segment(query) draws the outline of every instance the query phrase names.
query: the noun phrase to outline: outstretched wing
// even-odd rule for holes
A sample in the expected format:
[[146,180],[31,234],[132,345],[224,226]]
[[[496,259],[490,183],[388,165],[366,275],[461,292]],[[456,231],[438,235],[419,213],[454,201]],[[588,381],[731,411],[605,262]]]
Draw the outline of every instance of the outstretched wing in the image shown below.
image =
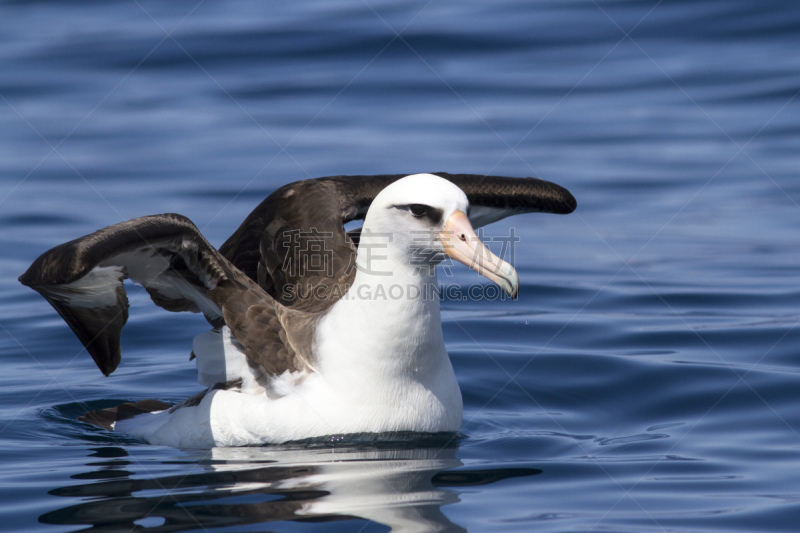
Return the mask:
[[[217,252],[186,217],[173,214],[156,215],[124,222],[58,246],[40,256],[19,279],[46,298],[78,336],[104,374],[109,375],[120,363],[120,333],[128,317],[129,305],[122,280],[130,279],[144,286],[156,304],[170,311],[202,312],[214,326],[228,325],[249,358],[273,375],[313,367],[311,343],[317,317],[344,294],[354,279],[357,232],[346,233],[344,223],[363,218],[374,198],[384,187],[405,175],[349,176],[340,176],[301,181],[279,188],[257,207]],[[462,188],[470,201],[470,218],[475,228],[514,214],[533,212],[568,213],[575,209],[576,201],[566,189],[541,179],[439,174]]]
[[[407,174],[367,176],[339,176],[300,181],[279,188],[259,205],[220,248],[220,252],[283,305],[308,312],[320,312],[331,306],[350,286],[354,277],[358,230],[346,233],[344,223],[364,218],[373,199],[383,188]],[[469,219],[475,228],[515,214],[538,212],[565,214],[575,210],[576,201],[567,190],[553,183],[533,178],[517,178],[463,174],[435,173],[460,187],[466,194],[470,203]]]
[[[87,349],[102,372],[108,376],[120,363],[120,333],[128,317],[128,301],[122,280],[130,279],[144,286],[156,304],[170,311],[202,312],[213,325],[220,326],[227,322],[250,358],[276,373],[302,365],[294,362],[296,355],[276,313],[274,300],[234,266],[209,244],[190,220],[180,215],[164,214],[135,219],[105,228],[87,236],[59,245],[40,256],[20,278],[20,282],[38,291],[62,316]],[[242,329],[240,315],[253,306],[261,307],[264,316],[257,337]],[[261,348],[270,343],[275,345],[273,350],[262,353]],[[270,352],[277,355],[269,360]]]

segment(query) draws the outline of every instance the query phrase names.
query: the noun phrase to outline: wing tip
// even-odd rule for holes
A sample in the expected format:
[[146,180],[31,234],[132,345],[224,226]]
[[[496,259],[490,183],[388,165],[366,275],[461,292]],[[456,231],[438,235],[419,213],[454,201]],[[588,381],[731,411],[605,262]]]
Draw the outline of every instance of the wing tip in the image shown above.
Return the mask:
[[97,366],[102,373],[106,377],[110,376],[117,368],[121,360],[121,354],[119,350],[114,353],[107,353],[101,352],[97,353],[88,347],[87,349],[92,357]]
[[538,178],[532,177],[520,178],[532,182],[533,187],[538,190],[535,194],[542,202],[542,211],[547,213],[556,214],[569,214],[575,211],[577,207],[577,201],[570,191],[564,187],[556,183]]
[[49,298],[44,289],[45,287],[41,282],[41,269],[35,269],[36,263],[35,263],[17,279],[22,284],[40,293],[62,317],[70,327],[82,343],[104,376],[108,377],[117,367],[121,359],[121,354],[118,348],[115,353],[110,352],[107,345],[104,350],[95,345],[100,335],[100,333],[87,341],[86,334],[80,326],[61,305]]
[[77,240],[73,240],[58,245],[46,251],[37,257],[23,274],[17,280],[24,285],[38,290],[37,286],[59,285],[73,281],[86,273],[87,265],[82,264]]
[[561,190],[557,191],[560,193],[560,201],[559,205],[560,209],[554,212],[554,214],[569,214],[573,212],[577,209],[577,201],[570,191],[565,188],[555,184],[553,184]]
[[18,281],[23,285],[34,289],[35,291],[37,285],[42,285],[41,281],[42,277],[42,263],[46,255],[50,252],[48,251],[37,258],[28,268],[25,272],[18,277]]

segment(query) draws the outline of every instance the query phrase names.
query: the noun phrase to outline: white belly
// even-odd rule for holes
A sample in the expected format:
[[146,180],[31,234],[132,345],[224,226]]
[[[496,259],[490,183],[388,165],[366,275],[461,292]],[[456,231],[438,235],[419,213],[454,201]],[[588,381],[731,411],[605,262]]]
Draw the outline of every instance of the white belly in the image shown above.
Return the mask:
[[449,362],[418,380],[411,374],[385,376],[377,382],[372,375],[363,382],[356,380],[344,388],[336,379],[332,382],[319,373],[288,374],[268,379],[254,375],[254,369],[247,364],[246,357],[231,341],[225,327],[221,333],[208,333],[198,336],[195,345],[199,373],[205,385],[215,381],[242,379],[242,388],[211,391],[195,406],[143,415],[116,423],[115,430],[141,438],[153,444],[180,447],[236,446],[284,442],[333,435],[410,431],[419,432],[455,432],[460,428],[462,415],[461,393]]

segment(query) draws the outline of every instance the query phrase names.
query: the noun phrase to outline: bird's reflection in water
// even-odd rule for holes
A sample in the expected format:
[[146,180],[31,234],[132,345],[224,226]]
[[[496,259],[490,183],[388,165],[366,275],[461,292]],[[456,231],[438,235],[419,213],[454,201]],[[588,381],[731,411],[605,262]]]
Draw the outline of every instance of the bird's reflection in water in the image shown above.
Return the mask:
[[129,459],[125,449],[116,447],[95,448],[89,472],[75,475],[74,479],[97,481],[50,490],[51,495],[80,499],[84,501],[40,516],[41,523],[77,526],[76,530],[107,531],[135,531],[144,526],[150,531],[180,531],[280,521],[304,521],[367,520],[390,527],[394,531],[465,531],[445,517],[440,507],[459,501],[459,488],[492,483],[506,478],[539,474],[540,470],[530,468],[468,469],[456,456],[456,444],[411,446],[408,442],[402,445],[338,445],[333,448],[309,447],[218,448],[187,455],[180,462],[187,472],[160,477],[148,476],[147,467]]

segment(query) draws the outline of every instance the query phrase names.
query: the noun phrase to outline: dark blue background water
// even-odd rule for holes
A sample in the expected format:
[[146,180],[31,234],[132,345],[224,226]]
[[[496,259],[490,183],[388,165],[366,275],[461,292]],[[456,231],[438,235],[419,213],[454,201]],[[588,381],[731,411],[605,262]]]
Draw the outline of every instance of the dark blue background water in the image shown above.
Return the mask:
[[[800,522],[800,368],[798,361],[800,226],[800,4],[789,0],[428,2],[368,1],[264,3],[241,0],[164,2],[138,0],[113,2],[0,2],[0,511],[4,528],[16,531],[72,531],[95,525],[101,531],[256,530],[303,531],[459,530],[484,531],[796,531]],[[574,215],[524,215],[487,228],[487,235],[506,235],[512,226],[520,237],[515,260],[523,284],[519,301],[444,302],[445,337],[465,398],[463,437],[455,442],[415,441],[407,444],[194,451],[149,446],[74,422],[86,408],[149,397],[175,402],[199,390],[188,356],[191,338],[208,327],[197,315],[168,315],[133,288],[122,366],[104,379],[68,328],[44,300],[15,281],[37,255],[54,245],[128,218],[162,212],[185,213],[218,246],[261,199],[281,184],[308,177],[341,174],[441,171],[541,177],[569,187],[580,203]],[[477,283],[478,275],[459,267],[451,283]]]

